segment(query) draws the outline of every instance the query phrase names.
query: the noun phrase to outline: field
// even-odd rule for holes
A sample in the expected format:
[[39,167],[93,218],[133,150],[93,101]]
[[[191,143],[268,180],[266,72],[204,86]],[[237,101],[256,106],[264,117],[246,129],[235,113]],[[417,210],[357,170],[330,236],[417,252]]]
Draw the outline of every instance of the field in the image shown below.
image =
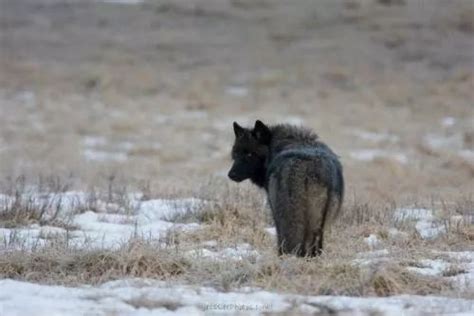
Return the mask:
[[[0,315],[119,315],[235,313],[343,315],[402,314],[471,314],[474,309],[474,5],[471,0],[297,0],[165,0],[159,1],[77,0],[0,0]],[[325,252],[318,258],[277,257],[273,222],[263,193],[249,183],[235,184],[227,179],[233,135],[232,121],[249,126],[257,119],[270,124],[283,122],[310,127],[341,157],[347,186],[343,214],[327,233]]]

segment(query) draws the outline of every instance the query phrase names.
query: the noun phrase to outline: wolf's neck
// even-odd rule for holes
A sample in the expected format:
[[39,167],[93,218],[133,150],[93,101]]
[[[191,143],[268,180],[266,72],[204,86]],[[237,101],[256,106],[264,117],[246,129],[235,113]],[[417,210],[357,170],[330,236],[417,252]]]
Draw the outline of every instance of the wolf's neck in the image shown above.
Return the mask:
[[317,145],[319,142],[318,135],[307,129],[284,124],[280,125],[276,125],[271,127],[272,139],[270,145],[270,159],[282,151],[296,147]]
[[254,184],[261,188],[265,187],[266,181],[266,176],[267,166],[266,162],[263,166],[258,169],[250,179]]

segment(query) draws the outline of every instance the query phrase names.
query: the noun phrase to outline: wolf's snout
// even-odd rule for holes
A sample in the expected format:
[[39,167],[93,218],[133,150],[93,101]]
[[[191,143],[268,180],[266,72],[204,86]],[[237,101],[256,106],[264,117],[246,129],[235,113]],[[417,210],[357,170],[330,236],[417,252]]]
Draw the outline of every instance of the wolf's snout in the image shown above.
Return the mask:
[[242,174],[237,171],[233,168],[228,172],[228,176],[232,181],[239,182],[240,182],[246,179],[246,177],[243,177]]
[[234,170],[230,170],[228,173],[228,176],[231,180],[236,181],[237,181],[237,177],[238,179],[236,172]]

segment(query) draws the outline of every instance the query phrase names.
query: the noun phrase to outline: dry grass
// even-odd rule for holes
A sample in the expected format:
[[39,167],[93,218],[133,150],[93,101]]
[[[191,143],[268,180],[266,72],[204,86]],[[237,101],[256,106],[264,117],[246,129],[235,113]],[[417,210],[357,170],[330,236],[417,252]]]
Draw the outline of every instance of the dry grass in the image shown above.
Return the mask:
[[[53,246],[31,252],[13,251],[0,259],[0,277],[24,280],[34,282],[72,285],[77,284],[96,284],[111,280],[133,277],[151,278],[163,280],[182,281],[193,284],[212,286],[224,291],[243,286],[257,286],[269,290],[317,295],[384,296],[399,294],[439,294],[455,296],[463,296],[444,278],[424,276],[404,270],[396,260],[375,267],[361,267],[350,262],[354,255],[348,255],[341,258],[326,256],[317,259],[279,258],[270,253],[266,253],[257,261],[246,259],[239,261],[230,260],[223,262],[203,259],[199,260],[192,260],[183,253],[172,248],[163,248],[144,241],[132,241],[117,251],[99,250],[73,250],[66,247]],[[444,276],[454,276],[454,269],[446,272]],[[458,268],[455,273],[463,273]]]
[[[422,240],[416,233],[410,223],[405,222],[397,227],[404,235],[399,238],[393,238],[388,231],[393,224],[392,217],[393,203],[373,203],[348,197],[341,217],[327,233],[325,251],[319,258],[298,258],[291,256],[277,257],[274,238],[264,230],[271,224],[263,195],[249,185],[238,186],[212,178],[208,183],[204,183],[195,195],[207,201],[197,212],[189,212],[172,220],[179,221],[200,221],[203,228],[189,233],[171,232],[161,240],[131,239],[116,250],[77,248],[70,247],[65,236],[51,236],[45,247],[35,247],[31,250],[17,250],[7,247],[8,255],[0,257],[0,278],[11,278],[36,282],[72,285],[77,284],[96,284],[111,280],[133,277],[151,278],[211,286],[226,291],[243,286],[254,286],[277,291],[318,295],[383,296],[399,294],[429,294],[468,297],[473,293],[457,289],[447,278],[464,272],[462,262],[454,262],[439,276],[424,276],[407,270],[406,266],[417,266],[420,259],[438,258],[434,250],[470,250],[470,241],[462,232],[472,228],[472,223],[459,224],[463,228],[447,226],[447,234],[433,240]],[[215,260],[203,257],[191,257],[188,251],[201,247],[201,243],[215,239],[217,249],[235,246],[242,243],[249,243],[258,252],[260,256],[245,256],[240,260],[233,259]],[[381,245],[375,249],[388,249],[390,254],[362,263],[364,253],[373,250],[362,240],[370,234],[378,235]],[[464,202],[451,205],[444,204],[445,212],[460,213]],[[171,310],[177,307],[173,302],[160,302]],[[133,303],[146,308],[147,298]],[[108,188],[100,195],[107,196]]]
[[[70,185],[62,184],[58,178],[51,178],[45,183],[42,177],[39,178],[38,192],[43,192],[41,195],[29,193],[26,187],[26,180],[23,176],[16,179],[7,179],[4,185],[7,189],[4,191],[7,195],[0,197],[0,227],[10,228],[34,224],[55,226],[70,229],[75,228],[71,225],[69,216],[63,216],[63,201],[60,195],[55,194],[67,191]],[[85,206],[78,203],[75,208],[81,209]],[[45,199],[38,199],[42,196]]]
[[[33,181],[23,176],[14,179],[10,178],[2,182],[2,191],[6,195],[0,195],[0,227],[9,228],[27,226],[33,224],[53,226],[71,230],[76,228],[71,223],[71,216],[88,211],[132,214],[136,211],[137,205],[132,205],[131,198],[126,184],[120,184],[115,175],[109,175],[98,181],[99,188],[91,187],[83,198],[77,193],[72,192],[70,197],[66,197],[62,194],[72,189],[71,179],[64,179],[60,177],[39,177]],[[142,196],[146,198],[147,189],[145,184]]]
[[31,251],[10,251],[7,256],[2,256],[0,265],[2,278],[8,278],[21,279],[36,282],[67,284],[89,283],[94,284],[117,279],[131,277],[142,277],[166,279],[183,273],[188,270],[190,265],[188,261],[176,254],[170,249],[162,249],[158,246],[141,240],[132,240],[117,251],[105,250],[72,249],[65,244],[52,245]]
[[[34,224],[72,228],[61,201],[35,203],[28,189],[53,196],[74,189],[87,193],[90,199],[74,207],[73,214],[90,210],[100,213],[136,214],[128,193],[142,191],[142,199],[196,197],[205,201],[196,213],[194,209],[169,219],[175,222],[200,222],[201,229],[189,233],[171,232],[158,241],[133,239],[116,250],[72,248],[66,236],[43,236],[47,246],[22,251],[23,237],[13,231],[0,258],[0,277],[59,284],[100,283],[109,280],[137,276],[209,285],[225,290],[244,285],[259,286],[267,289],[309,294],[386,295],[409,293],[474,297],[474,293],[458,291],[446,279],[463,273],[463,263],[441,257],[451,264],[441,276],[423,276],[405,270],[422,260],[439,258],[432,251],[474,251],[473,161],[456,156],[459,150],[473,150],[471,49],[473,29],[472,8],[465,8],[466,1],[427,0],[422,7],[409,0],[296,1],[289,6],[286,1],[242,0],[218,3],[212,0],[203,0],[190,7],[186,1],[148,4],[140,9],[129,6],[116,10],[97,9],[104,4],[50,6],[48,1],[30,0],[19,6],[12,1],[4,4],[3,40],[0,68],[0,174],[14,177],[0,182],[1,192],[15,198],[10,202],[0,200],[0,228],[18,228]],[[230,166],[228,154],[233,140],[231,121],[251,123],[257,118],[273,123],[296,120],[315,130],[342,158],[348,193],[341,218],[327,231],[325,252],[315,260],[276,256],[276,242],[266,229],[273,223],[263,194],[248,184],[234,185],[219,177],[205,181],[209,175],[224,174]],[[447,232],[436,239],[425,240],[417,233],[414,220],[393,221],[393,209],[409,205],[433,209]],[[247,243],[261,255],[237,260],[194,259],[185,254],[208,241],[216,241],[215,250]],[[407,164],[386,157],[364,162],[351,158],[351,152],[363,149],[382,149],[407,155]],[[352,134],[355,129],[392,134],[399,140],[374,142]],[[120,150],[126,161],[90,159],[85,154],[90,149],[112,154]],[[426,143],[424,137],[435,132],[448,140],[447,147],[436,148]],[[385,249],[390,254],[361,263],[369,252]],[[55,176],[26,181],[17,174],[33,176],[46,170]],[[363,239],[373,234],[379,239],[379,246],[369,246]],[[86,137],[105,139],[104,143],[87,146]],[[153,307],[146,297],[129,304]],[[159,302],[170,311],[179,306],[172,302]],[[447,117],[453,117],[453,126],[443,126],[440,122]],[[452,136],[461,136],[454,144],[448,143]],[[472,220],[452,220],[455,215]],[[74,20],[63,19],[73,14]]]

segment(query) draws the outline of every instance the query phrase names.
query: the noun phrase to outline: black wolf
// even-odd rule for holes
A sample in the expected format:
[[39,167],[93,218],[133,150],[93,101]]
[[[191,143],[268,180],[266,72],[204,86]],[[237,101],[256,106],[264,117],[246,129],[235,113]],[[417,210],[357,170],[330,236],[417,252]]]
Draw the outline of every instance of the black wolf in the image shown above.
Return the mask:
[[256,185],[265,189],[276,227],[279,254],[295,254],[299,256],[315,256],[321,253],[323,246],[323,234],[325,226],[339,214],[342,205],[344,193],[344,184],[342,168],[337,155],[312,132],[304,128],[283,124],[272,126],[267,126],[257,119],[253,129],[244,128],[234,121],[233,126],[236,139],[232,149],[233,164],[228,174],[230,179],[237,182],[249,179]]

